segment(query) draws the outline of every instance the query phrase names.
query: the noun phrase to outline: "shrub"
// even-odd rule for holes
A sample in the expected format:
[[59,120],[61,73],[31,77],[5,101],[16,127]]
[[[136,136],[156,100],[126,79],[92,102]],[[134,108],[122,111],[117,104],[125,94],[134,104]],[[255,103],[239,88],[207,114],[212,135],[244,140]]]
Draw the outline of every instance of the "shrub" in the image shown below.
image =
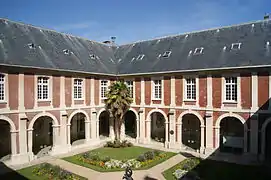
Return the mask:
[[192,170],[194,168],[200,163],[200,159],[198,158],[190,158],[183,160],[180,164],[179,166],[180,168],[181,169],[188,171]]
[[153,160],[155,156],[153,151],[149,151],[144,154],[144,155],[147,161],[148,160]]
[[153,150],[153,152],[155,156],[159,156],[161,153],[161,152],[157,150]]
[[89,155],[88,159],[90,159],[94,161],[99,161],[100,160],[100,156],[96,153],[91,153],[93,154],[89,153]]
[[137,160],[141,162],[147,161],[146,160],[145,156],[146,155],[142,154],[138,156]]
[[105,147],[118,148],[132,147],[133,145],[132,143],[127,141],[127,140],[122,141],[122,142],[118,140],[116,140],[112,142],[112,141],[105,142],[107,143],[103,146]]
[[100,160],[105,163],[105,162],[110,161],[110,157],[107,156],[100,159]]

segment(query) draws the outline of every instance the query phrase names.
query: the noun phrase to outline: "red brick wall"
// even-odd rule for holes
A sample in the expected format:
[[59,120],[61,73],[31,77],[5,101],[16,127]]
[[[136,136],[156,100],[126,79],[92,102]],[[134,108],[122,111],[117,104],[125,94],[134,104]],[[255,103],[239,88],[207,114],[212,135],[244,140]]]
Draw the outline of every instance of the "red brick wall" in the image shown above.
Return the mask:
[[91,85],[90,80],[91,79],[87,78],[85,80],[85,99],[86,105],[90,105],[90,94],[91,88],[90,85],[91,87],[90,83]]
[[52,101],[41,101],[37,102],[37,104],[38,107],[46,106],[50,106],[51,102]]
[[24,102],[25,100],[24,104],[26,109],[33,109],[34,105],[34,95],[35,97],[34,88],[35,90],[34,85],[34,75],[29,74],[25,74],[24,77]]
[[[268,107],[268,102],[267,102],[269,98],[269,78],[268,73],[262,73],[258,75],[258,98],[259,108],[263,109],[267,109]],[[265,107],[262,107],[263,106]]]
[[164,103],[166,106],[170,105],[171,95],[171,84],[170,79],[172,78],[168,77],[164,77]]
[[149,78],[144,78],[145,84],[145,103],[148,105],[150,105],[151,99],[151,79]]
[[95,105],[99,105],[100,95],[99,88],[100,84],[99,79],[95,78],[94,82],[95,86],[94,85],[95,93]]
[[52,97],[53,97],[52,99],[53,103],[53,107],[56,108],[60,106],[60,77],[56,76],[53,76],[53,92]]
[[213,106],[216,108],[220,108],[221,106],[222,96],[221,98],[222,93],[221,91],[222,81],[221,77],[213,77],[212,82],[213,87],[212,89],[213,93],[212,91],[213,99]]
[[72,84],[72,78],[70,77],[65,77],[65,101],[66,107],[70,107],[71,106],[72,98],[72,88],[71,90],[72,86],[71,88]]
[[199,103],[200,107],[206,107],[207,105],[207,78],[205,77],[200,77],[199,80]]
[[175,79],[175,94],[176,104],[177,106],[181,106],[182,105],[183,97],[183,84],[182,77],[180,76],[176,76]]
[[249,73],[247,74],[241,74],[241,104],[242,108],[247,109],[251,108],[251,87],[252,89],[251,84],[251,74]]
[[140,78],[136,78],[135,81],[135,102],[138,106],[140,104],[141,100],[141,79]]
[[8,74],[9,91],[9,105],[11,110],[17,110],[18,108],[18,97],[19,83],[18,85],[19,81],[19,77],[18,74]]

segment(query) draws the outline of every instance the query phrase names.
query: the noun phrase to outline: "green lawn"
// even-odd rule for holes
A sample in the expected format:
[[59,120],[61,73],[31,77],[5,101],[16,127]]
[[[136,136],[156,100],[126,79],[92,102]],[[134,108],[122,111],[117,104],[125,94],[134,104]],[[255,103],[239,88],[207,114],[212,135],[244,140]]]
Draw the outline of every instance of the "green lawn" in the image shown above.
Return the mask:
[[[90,151],[90,153],[99,153],[99,156],[102,157],[109,157],[113,159],[122,160],[126,160],[136,158],[141,154],[145,153],[145,152],[153,150],[153,149],[146,148],[142,147],[134,146],[133,147],[119,148],[110,148],[106,147],[100,148]],[[119,168],[113,169],[105,169],[101,167],[82,162],[77,159],[75,154],[75,156],[68,157],[64,158],[63,159],[69,162],[82,166],[93,169],[100,172],[123,171],[124,170]],[[137,169],[148,169],[166,160],[175,155],[176,155],[176,153],[168,152],[166,152],[167,155],[168,156],[163,159],[162,159],[155,161],[152,162],[146,166]]]
[[[200,164],[193,169],[198,174],[201,179],[208,180],[241,180],[267,180],[271,179],[271,174],[270,170],[271,170],[266,167],[262,166],[253,166],[239,165],[231,163],[221,162],[210,160],[204,160],[200,162]],[[168,180],[175,180],[175,177],[171,174],[177,169],[178,165],[176,165],[163,172],[164,177]]]

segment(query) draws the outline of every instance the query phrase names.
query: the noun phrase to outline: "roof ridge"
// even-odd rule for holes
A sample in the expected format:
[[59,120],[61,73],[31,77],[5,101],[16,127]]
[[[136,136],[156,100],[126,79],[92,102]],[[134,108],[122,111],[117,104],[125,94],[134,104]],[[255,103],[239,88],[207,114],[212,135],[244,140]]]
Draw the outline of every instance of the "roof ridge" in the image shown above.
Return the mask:
[[185,35],[193,34],[203,32],[211,31],[220,29],[236,27],[241,26],[248,25],[250,24],[263,22],[267,21],[271,21],[271,19],[266,19],[262,20],[258,20],[242,23],[230,25],[210,28],[201,30],[197,30],[188,32],[185,32],[177,34],[167,35],[163,36],[150,39],[144,40],[135,41],[133,42],[120,45],[121,46],[130,45],[143,42],[151,41],[155,40],[159,40],[167,38],[175,37]]
[[39,30],[43,30],[50,31],[56,33],[65,35],[70,36],[84,40],[100,44],[105,46],[109,46],[105,44],[97,41],[91,40],[86,38],[71,34],[63,32],[60,32],[56,30],[47,28],[46,27],[42,27],[34,25],[21,22],[11,20],[6,18],[1,18],[0,16],[0,20],[8,21],[14,23],[26,26],[28,26],[39,29]]

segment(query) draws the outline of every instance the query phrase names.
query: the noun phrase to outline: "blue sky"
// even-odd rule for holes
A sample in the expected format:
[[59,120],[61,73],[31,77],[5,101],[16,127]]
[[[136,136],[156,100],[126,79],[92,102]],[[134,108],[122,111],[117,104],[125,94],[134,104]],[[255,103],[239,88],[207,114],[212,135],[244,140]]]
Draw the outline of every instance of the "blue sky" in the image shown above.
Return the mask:
[[271,13],[271,0],[136,0],[132,1],[128,0],[38,0],[1,0],[0,7],[0,17],[35,25],[87,38],[92,40],[99,41],[108,40],[112,35],[117,37],[116,44],[121,44],[163,36],[170,35],[228,25],[263,19],[265,13]]

